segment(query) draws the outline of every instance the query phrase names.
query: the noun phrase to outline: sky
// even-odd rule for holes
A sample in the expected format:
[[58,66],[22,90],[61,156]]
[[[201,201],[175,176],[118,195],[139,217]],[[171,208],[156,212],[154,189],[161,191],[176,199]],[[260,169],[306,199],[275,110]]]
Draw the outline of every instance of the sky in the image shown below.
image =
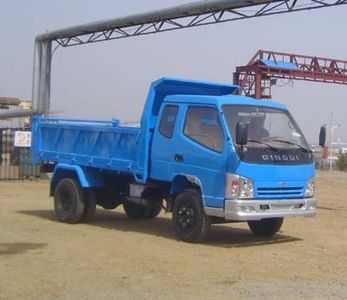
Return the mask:
[[[258,49],[262,49],[347,60],[347,44],[344,31],[347,26],[347,5],[335,7],[250,19],[138,37],[67,48],[58,48],[54,53],[52,67],[52,78],[51,109],[53,114],[63,117],[105,119],[116,118],[128,122],[137,122],[140,118],[150,83],[155,80],[165,76],[231,83],[236,66],[245,65]],[[0,0],[0,96],[15,97],[25,100],[31,97],[33,50],[35,36],[42,33],[70,26],[188,3],[195,0],[116,0],[76,0],[72,1],[64,0],[57,1],[49,0]],[[319,129],[322,124],[328,123],[332,113],[334,122],[340,126],[334,131],[334,140],[347,141],[347,85],[339,85],[294,81],[293,85],[273,87],[273,100],[283,103],[287,106],[310,142],[317,142]]]

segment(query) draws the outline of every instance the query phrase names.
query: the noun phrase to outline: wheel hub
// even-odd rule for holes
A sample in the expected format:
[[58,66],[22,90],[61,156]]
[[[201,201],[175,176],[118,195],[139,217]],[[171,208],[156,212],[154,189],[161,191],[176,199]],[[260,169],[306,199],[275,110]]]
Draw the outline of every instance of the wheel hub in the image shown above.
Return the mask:
[[193,225],[195,221],[195,214],[193,208],[189,207],[185,205],[183,205],[179,208],[178,213],[178,220],[179,224],[183,231],[186,231],[190,229]]

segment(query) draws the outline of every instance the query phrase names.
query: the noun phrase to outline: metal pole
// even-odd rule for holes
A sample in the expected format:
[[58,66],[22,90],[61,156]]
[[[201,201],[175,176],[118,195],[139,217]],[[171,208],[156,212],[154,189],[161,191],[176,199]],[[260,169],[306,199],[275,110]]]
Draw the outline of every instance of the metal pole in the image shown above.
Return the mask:
[[52,41],[45,41],[35,40],[34,60],[33,79],[32,93],[33,109],[39,114],[43,114],[48,115],[50,107],[50,92],[51,70],[52,46]]
[[330,171],[332,171],[333,161],[333,148],[332,146],[333,142],[333,138],[334,130],[338,128],[340,125],[338,124],[334,125],[333,118],[333,114],[331,111],[330,120]]
[[39,95],[40,91],[40,75],[41,65],[42,47],[42,43],[36,39],[35,41],[34,52],[34,56],[33,60],[34,62],[33,67],[33,71],[32,92],[32,109],[38,111],[39,111],[39,99],[40,99]]
[[261,99],[262,97],[262,91],[261,80],[262,74],[261,72],[257,72],[255,75],[255,97],[253,98],[257,99]]
[[50,91],[51,73],[51,69],[52,47],[52,41],[48,41],[42,42],[42,54],[41,61],[42,59],[41,68],[42,68],[40,74],[40,92],[39,96],[40,98],[40,102],[39,100],[40,105],[39,112],[47,116],[49,114],[50,106]]
[[39,114],[39,112],[35,110],[19,109],[17,110],[9,110],[2,112],[1,113],[1,119],[5,119],[16,118],[33,116]]
[[331,111],[330,118],[330,173],[332,170],[332,154],[333,156],[332,150],[333,130],[333,114]]

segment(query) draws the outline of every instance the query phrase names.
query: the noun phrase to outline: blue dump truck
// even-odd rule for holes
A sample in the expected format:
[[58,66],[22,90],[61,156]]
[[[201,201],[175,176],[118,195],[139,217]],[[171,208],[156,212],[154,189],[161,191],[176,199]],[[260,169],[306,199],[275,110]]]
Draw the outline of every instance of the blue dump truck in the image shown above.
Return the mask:
[[168,78],[164,78],[152,83],[143,112],[139,128],[122,126],[120,121],[79,120],[42,117],[34,117],[32,129],[32,146],[33,162],[52,166],[50,194],[54,197],[55,212],[59,221],[70,223],[86,222],[93,217],[97,205],[110,210],[122,205],[127,216],[133,219],[150,219],[156,217],[163,208],[172,213],[173,228],[178,238],[188,242],[202,242],[206,237],[212,223],[247,221],[251,231],[257,235],[272,236],[280,229],[285,217],[296,216],[314,216],[316,212],[315,185],[315,163],[307,142],[295,121],[284,105],[275,102],[255,100],[251,98],[237,95],[238,86],[233,85]]

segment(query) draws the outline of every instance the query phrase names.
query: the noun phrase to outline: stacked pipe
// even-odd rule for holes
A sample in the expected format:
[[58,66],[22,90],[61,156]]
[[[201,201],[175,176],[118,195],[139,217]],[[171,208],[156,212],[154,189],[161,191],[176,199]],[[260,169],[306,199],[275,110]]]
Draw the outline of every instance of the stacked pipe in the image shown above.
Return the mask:
[[17,98],[4,97],[0,97],[0,109],[9,109],[9,106],[18,106],[20,104],[20,100]]

